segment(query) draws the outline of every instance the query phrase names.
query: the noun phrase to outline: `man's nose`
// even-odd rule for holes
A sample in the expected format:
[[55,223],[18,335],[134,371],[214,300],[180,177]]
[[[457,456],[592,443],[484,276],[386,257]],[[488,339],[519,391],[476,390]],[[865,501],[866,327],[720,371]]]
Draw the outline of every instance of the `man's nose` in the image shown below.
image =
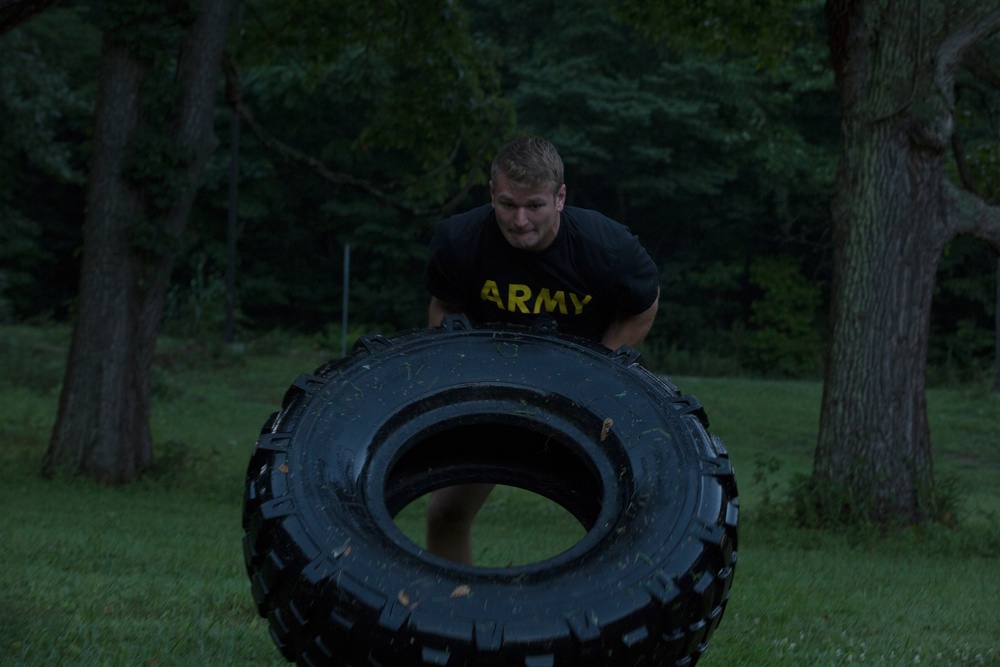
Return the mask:
[[515,216],[514,220],[516,225],[519,227],[523,227],[528,225],[528,221],[527,210],[522,207],[518,207],[515,212]]

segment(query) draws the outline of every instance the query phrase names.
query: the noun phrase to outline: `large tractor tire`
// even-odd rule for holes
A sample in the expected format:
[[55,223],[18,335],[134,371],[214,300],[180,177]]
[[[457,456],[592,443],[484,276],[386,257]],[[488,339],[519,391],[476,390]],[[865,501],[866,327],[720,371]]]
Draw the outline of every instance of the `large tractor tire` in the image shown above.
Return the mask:
[[[737,554],[737,490],[731,463],[720,439],[707,433],[707,417],[697,401],[643,368],[630,348],[615,351],[547,329],[478,328],[461,317],[449,317],[440,329],[362,338],[352,354],[293,382],[280,410],[266,422],[248,466],[243,522],[245,559],[256,604],[283,656],[302,665],[353,667],[634,667],[695,664],[720,621],[729,596]],[[469,567],[431,555],[405,537],[392,518],[408,504],[432,490],[475,481],[516,486],[548,498],[568,510],[585,527],[586,535],[567,550],[543,561],[506,568]]]

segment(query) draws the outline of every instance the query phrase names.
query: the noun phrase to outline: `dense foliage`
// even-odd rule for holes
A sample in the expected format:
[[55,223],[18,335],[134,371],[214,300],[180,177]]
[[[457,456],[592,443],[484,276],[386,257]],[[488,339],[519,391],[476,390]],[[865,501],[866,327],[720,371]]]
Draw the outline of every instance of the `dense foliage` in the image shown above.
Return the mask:
[[[561,147],[566,163],[570,203],[602,210],[637,231],[660,266],[664,301],[645,352],[656,364],[698,372],[816,373],[822,361],[830,270],[829,222],[839,122],[818,3],[801,3],[791,30],[762,58],[658,41],[628,22],[628,2],[585,0],[569,11],[550,2],[342,2],[249,0],[229,47],[242,87],[242,100],[269,137],[312,161],[289,159],[243,125],[239,140],[238,302],[244,335],[282,327],[315,333],[340,327],[344,244],[351,244],[350,319],[354,328],[392,330],[423,325],[426,300],[422,279],[423,257],[433,222],[449,212],[485,201],[486,170],[494,149],[518,131],[545,135]],[[76,289],[99,38],[97,4],[77,1],[43,15],[0,37],[5,56],[0,66],[0,317],[7,321],[71,318]],[[232,113],[220,94],[217,133],[222,143],[211,162],[174,278],[165,327],[173,333],[221,336],[225,298],[227,189]],[[993,256],[984,245],[963,240],[953,243],[942,263],[934,317],[933,364],[948,373],[976,374],[991,362],[995,300]],[[996,182],[998,93],[970,90],[960,100],[968,167],[982,187]],[[736,37],[751,29],[735,22]]]

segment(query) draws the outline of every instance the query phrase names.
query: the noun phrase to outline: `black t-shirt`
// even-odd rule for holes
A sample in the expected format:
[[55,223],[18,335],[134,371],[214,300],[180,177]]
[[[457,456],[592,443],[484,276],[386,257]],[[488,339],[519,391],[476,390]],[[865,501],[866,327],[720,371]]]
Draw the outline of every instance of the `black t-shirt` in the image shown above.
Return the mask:
[[431,242],[427,273],[427,287],[432,295],[445,302],[458,305],[473,322],[528,324],[540,315],[547,314],[555,318],[558,330],[599,341],[612,320],[641,313],[650,307],[657,297],[659,284],[657,266],[628,228],[595,211],[571,207],[564,207],[556,239],[540,253],[512,248],[504,238],[490,204],[439,222]]

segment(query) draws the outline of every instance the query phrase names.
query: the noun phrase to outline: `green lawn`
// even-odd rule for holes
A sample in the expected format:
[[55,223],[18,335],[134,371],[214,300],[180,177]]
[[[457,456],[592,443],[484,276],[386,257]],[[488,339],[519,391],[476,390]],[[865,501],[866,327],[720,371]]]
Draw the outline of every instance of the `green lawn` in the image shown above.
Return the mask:
[[[54,415],[66,331],[0,327],[0,495],[6,512],[0,528],[0,665],[283,665],[253,606],[242,561],[240,516],[244,469],[261,423],[278,406],[289,382],[327,357],[305,344],[256,343],[240,356],[192,350],[180,342],[164,341],[157,375],[154,426],[159,462],[152,476],[126,488],[105,488],[81,479],[42,480],[38,473]],[[879,537],[860,530],[837,534],[794,528],[781,518],[776,505],[791,475],[810,470],[821,390],[819,383],[674,377],[674,381],[706,405],[713,427],[730,449],[741,491],[741,546],[730,605],[701,665],[1000,665],[1000,399],[982,388],[936,389],[929,394],[937,473],[955,479],[963,495],[958,527],[929,526]],[[476,530],[478,557],[484,563],[530,562],[551,555],[576,540],[580,531],[557,506],[524,492],[500,488],[485,509]],[[419,507],[407,509],[398,521],[419,542]]]

